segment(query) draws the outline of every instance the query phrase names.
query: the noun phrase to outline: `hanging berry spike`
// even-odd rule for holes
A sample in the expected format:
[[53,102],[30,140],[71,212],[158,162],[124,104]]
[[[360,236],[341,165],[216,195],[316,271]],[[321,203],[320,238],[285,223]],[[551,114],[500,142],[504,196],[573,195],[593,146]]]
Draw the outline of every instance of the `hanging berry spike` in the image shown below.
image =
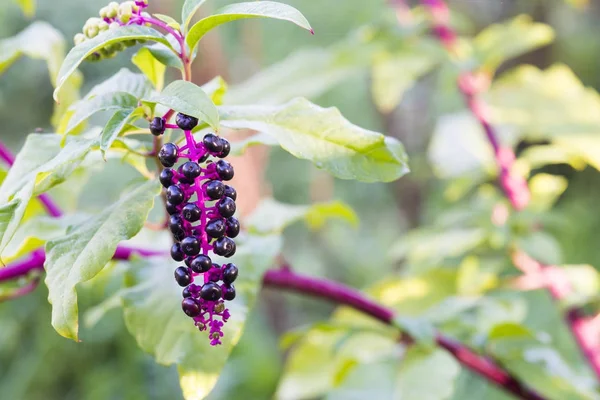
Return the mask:
[[[211,345],[221,345],[222,327],[231,315],[223,302],[233,300],[236,295],[234,283],[238,275],[238,267],[232,263],[217,265],[211,260],[210,253],[229,258],[237,252],[234,238],[240,233],[240,223],[235,217],[237,193],[233,187],[223,183],[233,178],[234,170],[230,163],[222,159],[230,153],[230,142],[211,133],[206,134],[200,143],[196,142],[191,131],[199,123],[196,118],[183,114],[176,114],[176,125],[185,132],[186,144],[180,148],[172,143],[164,144],[157,155],[164,168],[161,172],[159,179],[166,192],[166,208],[170,216],[169,228],[176,242],[170,250],[173,260],[186,263],[174,271],[175,281],[183,288],[182,309],[194,322],[200,331],[208,330]],[[155,135],[160,135],[165,131],[166,120],[157,116],[150,123],[150,130]],[[181,158],[188,159],[176,167]],[[216,163],[212,158],[220,158]]]
[[[152,18],[149,14],[143,11],[148,5],[148,0],[140,0],[136,1],[126,1],[120,4],[114,1],[99,10],[99,17],[88,19],[83,27],[82,33],[77,33],[74,38],[75,45],[78,45],[97,36],[102,32],[126,25],[148,25]],[[98,51],[93,53],[85,59],[89,61],[98,61],[102,59],[114,57],[119,52],[138,43],[144,43],[146,40],[137,40],[133,39],[106,46]]]

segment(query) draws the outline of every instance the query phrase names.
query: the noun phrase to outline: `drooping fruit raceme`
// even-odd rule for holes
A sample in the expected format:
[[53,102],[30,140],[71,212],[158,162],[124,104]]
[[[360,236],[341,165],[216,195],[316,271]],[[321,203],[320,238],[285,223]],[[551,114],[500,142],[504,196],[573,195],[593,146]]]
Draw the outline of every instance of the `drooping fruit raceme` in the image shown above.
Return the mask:
[[[180,147],[173,143],[164,144],[157,155],[164,168],[161,172],[159,179],[165,190],[167,202],[166,206],[169,216],[169,228],[176,242],[171,249],[171,256],[175,261],[184,263],[174,271],[175,280],[183,289],[182,309],[201,331],[208,330],[211,345],[221,344],[223,323],[231,316],[223,301],[233,300],[236,295],[234,284],[238,274],[238,267],[232,263],[218,265],[211,260],[211,253],[224,257],[232,257],[236,251],[235,237],[240,233],[240,222],[234,217],[237,193],[234,188],[224,183],[234,177],[233,166],[223,159],[230,153],[230,145],[228,141],[211,133],[204,135],[202,142],[196,142],[191,131],[198,123],[197,118],[177,113],[176,120],[177,126],[185,132],[186,144]],[[164,119],[156,118],[149,123],[152,134],[161,135],[167,125]]]
[[[76,46],[86,41],[91,39],[104,32],[121,26],[130,25],[151,25],[149,21],[155,21],[149,14],[143,11],[148,5],[148,0],[138,0],[136,1],[126,1],[119,4],[114,1],[99,10],[99,17],[89,18],[83,27],[82,32],[75,35],[74,40]],[[137,40],[133,39],[108,45],[88,56],[85,60],[92,61],[97,61],[106,58],[112,58],[119,52],[138,43],[142,43],[146,40]]]

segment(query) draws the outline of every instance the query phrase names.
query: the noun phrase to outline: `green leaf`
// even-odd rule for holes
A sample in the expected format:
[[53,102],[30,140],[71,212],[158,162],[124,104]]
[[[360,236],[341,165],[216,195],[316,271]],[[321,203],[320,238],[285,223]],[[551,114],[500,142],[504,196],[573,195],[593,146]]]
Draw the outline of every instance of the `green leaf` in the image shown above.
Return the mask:
[[232,316],[224,326],[223,345],[216,347],[211,347],[205,332],[199,332],[192,321],[181,312],[181,289],[172,279],[172,271],[178,265],[169,260],[161,259],[140,261],[135,263],[132,269],[136,274],[135,282],[132,287],[123,291],[124,314],[127,327],[142,349],[152,354],[158,363],[165,365],[178,364],[181,377],[181,384],[187,390],[194,388],[194,398],[204,398],[212,388],[233,347],[237,344],[243,330],[247,313],[252,307],[265,270],[272,265],[281,248],[281,237],[273,235],[257,237],[249,235],[244,243],[241,239],[234,260],[236,264],[244,266],[244,273],[240,273],[236,283],[237,298],[227,304]]
[[170,27],[178,31],[181,29],[179,22],[177,21],[173,18],[167,15],[156,13],[152,15],[157,19],[164,22]]
[[99,273],[111,259],[119,242],[130,239],[141,230],[160,190],[160,185],[155,181],[151,180],[128,189],[118,202],[106,208],[99,214],[70,228],[66,236],[48,242],[46,246],[45,281],[49,291],[49,301],[52,305],[52,325],[58,333],[65,337],[78,340],[78,311],[76,285],[91,279]]
[[558,265],[562,263],[562,255],[560,243],[551,234],[541,231],[537,231],[522,237],[518,238],[516,242],[518,247],[535,259],[546,265]]
[[0,204],[4,204],[2,207],[5,224],[0,227],[0,253],[3,251],[13,236],[23,216],[32,196],[42,193],[64,181],[79,165],[90,151],[97,143],[95,139],[79,138],[74,138],[67,143],[65,147],[61,147],[61,136],[50,134],[31,134],[17,156],[11,169],[0,187]]
[[70,75],[74,73],[76,69],[89,55],[106,46],[127,40],[138,39],[149,40],[164,44],[174,52],[167,38],[154,29],[141,26],[131,25],[109,30],[73,48],[67,55],[60,69],[58,75],[56,88],[53,95],[55,100],[59,102],[60,92],[61,88]]
[[336,108],[322,108],[311,103],[304,99],[297,99],[281,106],[220,106],[221,125],[235,129],[251,129],[269,134],[276,138],[283,149],[297,157],[311,161],[318,167],[326,170],[341,179],[354,179],[367,182],[381,181],[386,182],[395,180],[408,172],[407,157],[401,142],[378,133],[357,127],[344,118]]
[[499,24],[492,24],[479,33],[473,41],[476,56],[485,67],[494,70],[505,61],[514,58],[548,44],[552,42],[554,38],[553,28],[546,24],[533,22],[531,17],[527,15],[520,15],[509,21]]
[[132,58],[132,63],[138,67],[152,83],[158,91],[162,90],[164,85],[164,75],[166,70],[166,66],[156,59],[147,47],[141,47],[138,51]]
[[416,318],[399,315],[394,318],[392,324],[398,328],[403,332],[407,333],[411,338],[421,345],[427,348],[433,348],[435,345],[436,331],[432,324],[425,320],[420,318]]
[[148,79],[142,74],[132,72],[126,68],[122,68],[115,74],[109,78],[93,87],[84,98],[86,99],[111,93],[120,92],[127,93],[139,99],[150,95],[152,91],[152,86]]
[[296,9],[286,4],[269,1],[250,2],[231,4],[219,10],[214,14],[203,19],[194,24],[186,37],[186,41],[190,49],[194,49],[203,36],[208,32],[216,27],[225,23],[237,20],[249,18],[270,18],[289,21],[303,28],[312,32],[310,25],[304,16]]
[[237,156],[241,155],[250,147],[258,145],[277,146],[279,145],[279,142],[272,136],[262,132],[253,135],[242,140],[231,143],[231,153],[233,156]]
[[417,79],[429,72],[436,64],[440,57],[436,48],[434,52],[430,46],[425,46],[426,42],[419,42],[416,46],[392,53],[388,52],[380,52],[374,56],[372,68],[372,84],[371,88],[374,101],[379,110],[385,113],[389,113],[395,109],[402,99],[404,92],[411,88]]
[[197,11],[207,0],[186,0],[182,8],[182,31],[186,33],[190,22],[194,15]]
[[74,112],[68,122],[64,133],[68,134],[94,114],[103,111],[119,111],[124,110],[131,111],[138,106],[138,99],[134,96],[128,93],[122,92],[114,92],[110,93],[106,93],[90,98],[85,99],[78,103],[74,109]]
[[511,125],[519,130],[522,136],[530,140],[553,139],[563,137],[567,140],[574,136],[591,135],[597,135],[600,131],[600,96],[594,89],[586,88],[572,71],[565,65],[557,64],[543,71],[531,66],[521,66],[504,75],[494,83],[487,97],[491,110],[491,116],[494,123]]
[[[171,47],[174,47],[176,43],[172,43],[170,47],[160,43],[156,43],[149,45],[145,46],[158,61],[164,65],[183,70],[183,64],[179,56],[172,51]],[[168,36],[169,40],[172,36]]]
[[288,226],[302,219],[313,229],[320,229],[328,219],[342,219],[355,226],[358,225],[358,218],[352,209],[344,203],[337,201],[326,203],[319,203],[311,205],[295,205],[280,203],[273,199],[265,199],[260,203],[252,214],[246,219],[245,224],[250,232],[261,234],[280,233]]
[[201,86],[201,89],[211,98],[212,102],[216,105],[222,105],[224,97],[228,89],[228,85],[222,77],[218,76]]
[[209,124],[213,129],[218,130],[219,126],[219,113],[211,99],[200,87],[190,82],[179,80],[171,83],[159,94],[153,96],[146,102],[154,103],[158,103],[174,110],[197,118]]
[[358,73],[366,65],[371,58],[358,51],[364,47],[359,44],[353,42],[349,45],[327,49],[308,49],[297,51],[282,61],[269,66],[247,80],[241,83],[231,87],[226,97],[226,104],[264,104],[277,105],[298,97],[314,98],[320,95]]
[[133,110],[128,109],[118,110],[109,120],[101,133],[100,144],[100,148],[104,157],[105,157],[105,153],[112,145],[115,139],[124,131],[128,124],[138,117],[143,115],[143,111],[140,107]]

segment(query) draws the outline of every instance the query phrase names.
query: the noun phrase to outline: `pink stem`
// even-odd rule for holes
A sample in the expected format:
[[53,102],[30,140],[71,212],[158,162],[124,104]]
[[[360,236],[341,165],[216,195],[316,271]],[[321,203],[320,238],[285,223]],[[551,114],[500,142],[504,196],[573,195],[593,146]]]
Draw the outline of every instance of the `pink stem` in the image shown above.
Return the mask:
[[[299,275],[286,268],[282,269],[270,270],[265,273],[263,280],[265,286],[297,292],[304,295],[309,295],[331,301],[338,304],[349,306],[374,318],[386,324],[392,324],[396,313],[391,309],[383,306],[366,297],[359,291],[336,282]],[[531,400],[545,400],[542,396],[525,386],[516,378],[489,359],[479,355],[467,347],[455,341],[437,333],[436,340],[437,344],[448,351],[465,367],[478,374],[509,392],[522,399]]]

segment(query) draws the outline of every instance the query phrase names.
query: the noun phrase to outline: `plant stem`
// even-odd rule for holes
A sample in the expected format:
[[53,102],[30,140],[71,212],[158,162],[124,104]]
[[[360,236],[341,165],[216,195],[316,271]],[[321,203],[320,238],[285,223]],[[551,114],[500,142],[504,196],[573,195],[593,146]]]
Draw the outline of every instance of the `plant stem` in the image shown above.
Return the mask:
[[[514,209],[521,210],[529,204],[530,194],[527,182],[523,177],[514,174],[513,167],[515,156],[511,148],[502,147],[499,141],[497,133],[490,123],[486,113],[486,105],[478,96],[482,89],[489,85],[490,77],[485,75],[477,75],[471,72],[467,72],[460,77],[458,86],[466,101],[471,111],[484,130],[488,140],[493,149],[496,161],[500,171],[499,181],[504,192]],[[588,326],[582,312],[576,309],[566,312],[565,319],[584,357],[600,381],[600,343],[588,330]],[[420,0],[429,11],[433,20],[433,30],[440,41],[450,53],[456,53],[457,45],[457,35],[450,25],[449,10],[444,0]],[[526,274],[539,272],[539,278],[554,298],[560,300],[573,291],[571,287],[564,290],[565,282],[569,282],[560,269],[544,265],[524,255],[524,260],[530,262],[529,266],[520,266],[518,262],[514,264]],[[544,279],[544,272],[557,272],[559,279]]]
[[[383,306],[368,298],[359,291],[336,282],[308,277],[296,274],[290,269],[268,270],[264,275],[263,282],[265,286],[291,291],[331,301],[337,304],[349,306],[374,318],[386,324],[392,324],[396,314],[394,310]],[[516,378],[489,359],[479,355],[467,347],[438,333],[436,339],[437,344],[449,352],[465,367],[485,378],[507,391],[522,399],[531,400],[543,400],[543,397],[525,386]]]

